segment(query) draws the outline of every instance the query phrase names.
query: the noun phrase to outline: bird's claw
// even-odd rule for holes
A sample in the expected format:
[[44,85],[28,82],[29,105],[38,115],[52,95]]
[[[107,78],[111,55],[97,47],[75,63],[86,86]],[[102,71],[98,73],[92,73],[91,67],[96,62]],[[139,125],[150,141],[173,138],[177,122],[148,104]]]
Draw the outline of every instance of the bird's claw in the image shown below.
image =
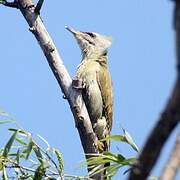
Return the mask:
[[85,85],[81,79],[73,79],[72,83],[72,87],[75,89],[79,89],[80,90],[85,88]]

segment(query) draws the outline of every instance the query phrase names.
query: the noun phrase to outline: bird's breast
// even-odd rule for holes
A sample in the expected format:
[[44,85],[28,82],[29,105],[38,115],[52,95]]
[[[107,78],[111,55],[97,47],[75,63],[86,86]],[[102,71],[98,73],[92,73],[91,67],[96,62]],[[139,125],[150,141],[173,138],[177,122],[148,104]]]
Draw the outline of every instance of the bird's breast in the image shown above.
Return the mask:
[[95,62],[91,62],[93,63],[88,63],[80,65],[77,72],[77,78],[82,80],[83,83],[85,87],[83,90],[83,98],[87,107],[88,112],[91,120],[93,123],[96,123],[98,119],[102,117],[103,107],[103,103],[100,89],[98,83],[97,78],[97,74],[100,70],[99,64]]

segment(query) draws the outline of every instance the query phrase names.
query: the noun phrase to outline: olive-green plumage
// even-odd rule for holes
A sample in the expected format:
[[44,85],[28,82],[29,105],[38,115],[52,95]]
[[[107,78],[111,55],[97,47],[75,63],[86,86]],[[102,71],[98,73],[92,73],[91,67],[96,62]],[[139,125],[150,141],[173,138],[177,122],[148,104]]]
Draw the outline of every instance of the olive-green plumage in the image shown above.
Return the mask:
[[[72,32],[78,42],[81,49],[83,58],[77,70],[76,77],[77,79],[82,80],[84,86],[82,94],[87,108],[88,114],[89,114],[94,131],[99,139],[102,139],[109,135],[112,127],[112,109],[113,103],[112,86],[111,77],[108,68],[107,59],[108,61],[107,53],[107,49],[111,44],[111,38],[101,35],[97,33],[87,32],[80,32],[70,28],[66,28],[71,32]],[[108,151],[109,149],[109,143],[104,142],[102,146],[99,148],[99,152]]]

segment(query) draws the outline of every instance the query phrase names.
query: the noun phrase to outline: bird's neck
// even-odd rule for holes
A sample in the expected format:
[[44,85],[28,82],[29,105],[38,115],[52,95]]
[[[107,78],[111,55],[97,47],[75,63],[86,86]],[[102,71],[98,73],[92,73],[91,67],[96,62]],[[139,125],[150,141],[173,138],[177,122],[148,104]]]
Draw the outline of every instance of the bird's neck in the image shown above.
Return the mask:
[[99,65],[104,67],[107,68],[107,54],[106,56],[103,55],[99,56],[85,57],[83,58],[80,65],[83,65],[94,62],[98,63]]
[[100,53],[102,54],[96,52],[94,53],[93,53],[86,55],[85,54],[83,55],[81,63],[85,64],[83,63],[85,63],[94,61],[100,63],[100,65],[107,65],[108,55],[107,57],[107,52],[102,53],[104,54]]

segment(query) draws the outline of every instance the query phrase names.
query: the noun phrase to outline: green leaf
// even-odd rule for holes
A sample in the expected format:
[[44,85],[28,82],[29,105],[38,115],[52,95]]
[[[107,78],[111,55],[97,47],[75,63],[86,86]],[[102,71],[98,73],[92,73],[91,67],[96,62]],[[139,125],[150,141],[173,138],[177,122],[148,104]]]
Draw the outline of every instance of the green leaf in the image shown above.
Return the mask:
[[18,149],[16,157],[15,161],[16,159],[17,164],[19,164],[20,156],[20,150]]
[[124,137],[127,143],[137,152],[139,152],[139,150],[133,139],[129,133],[124,129],[123,128],[124,136]]
[[45,170],[41,164],[37,169],[36,168],[35,174],[33,178],[33,180],[42,180],[42,179],[45,174],[46,168]]
[[[5,122],[6,123],[12,123],[16,122],[13,116],[4,111],[0,109],[0,116],[8,118],[6,117],[10,118],[5,120],[6,121],[8,122]],[[3,1],[4,0],[0,0],[0,4],[3,2],[5,2],[5,0]],[[3,123],[4,125],[4,122],[1,122]],[[1,124],[1,123],[0,123],[0,124]]]
[[112,160],[109,158],[110,159],[106,158],[104,158],[106,157],[101,154],[97,155],[99,156],[89,158],[87,161],[87,164],[90,165],[99,165],[111,162]]
[[43,176],[44,176],[47,168],[49,168],[49,164],[48,161],[42,161],[41,165],[39,166],[38,167],[35,172],[35,174],[33,178],[33,180],[42,180]]
[[18,132],[19,131],[15,131],[7,143],[5,147],[2,155],[6,158],[7,157],[10,150],[15,139]]
[[92,157],[87,160],[87,164],[90,165],[102,165],[102,164],[114,162],[119,163],[119,161],[123,161],[125,158],[121,155],[119,154],[117,155],[110,152],[105,152],[102,154],[96,154],[92,155],[92,154],[90,155],[95,157]]
[[[0,112],[0,116],[10,117],[10,115],[1,109]],[[0,0],[0,3],[5,2],[5,0]]]
[[4,180],[8,180],[7,171],[6,173],[6,169],[7,168],[3,167],[3,174],[2,179]]
[[94,175],[99,173],[105,170],[105,168],[101,165],[96,165],[98,166],[94,166],[94,167],[89,173],[90,176],[94,176]]
[[29,136],[31,134],[21,129],[8,128],[10,129],[7,130],[14,132],[18,131],[19,136],[20,135]]
[[119,163],[125,160],[125,157],[123,155],[119,154],[117,155],[118,161]]
[[110,152],[104,152],[103,155],[103,159],[108,159],[110,163],[111,162],[117,162],[118,163],[124,160],[126,158],[120,154],[114,154]]
[[0,155],[0,171],[3,170],[4,162],[5,159],[4,156]]
[[106,173],[105,177],[110,177],[115,176],[119,168],[123,166],[119,164],[114,164],[112,165],[108,167],[107,167],[106,171],[107,169],[107,175]]
[[133,139],[129,133],[124,129],[123,130],[124,134],[122,135],[115,135],[107,137],[104,139],[100,141],[102,141],[112,139],[110,140],[125,142],[129,144],[136,152],[139,152],[139,150]]
[[31,152],[33,148],[34,142],[33,144],[32,138],[28,145],[26,151],[26,159],[28,159]]
[[33,175],[26,173],[28,174],[24,174],[20,175],[21,176],[17,179],[23,180],[25,179],[29,180],[33,180]]
[[64,163],[62,155],[58,149],[54,149],[56,155],[58,160],[59,166],[59,173],[61,176],[64,170]]
[[130,165],[134,164],[137,160],[136,158],[128,158],[121,162],[122,165]]
[[117,141],[125,142],[124,136],[120,135],[115,135],[108,137],[112,140]]
[[3,124],[16,122],[13,120],[0,120],[0,125]]
[[21,145],[25,145],[26,147],[27,144],[24,140],[24,139],[16,137],[16,141],[20,143]]
[[39,160],[40,163],[43,163],[43,157],[41,153],[40,148],[36,145],[34,144],[32,147],[36,155],[38,160]]

